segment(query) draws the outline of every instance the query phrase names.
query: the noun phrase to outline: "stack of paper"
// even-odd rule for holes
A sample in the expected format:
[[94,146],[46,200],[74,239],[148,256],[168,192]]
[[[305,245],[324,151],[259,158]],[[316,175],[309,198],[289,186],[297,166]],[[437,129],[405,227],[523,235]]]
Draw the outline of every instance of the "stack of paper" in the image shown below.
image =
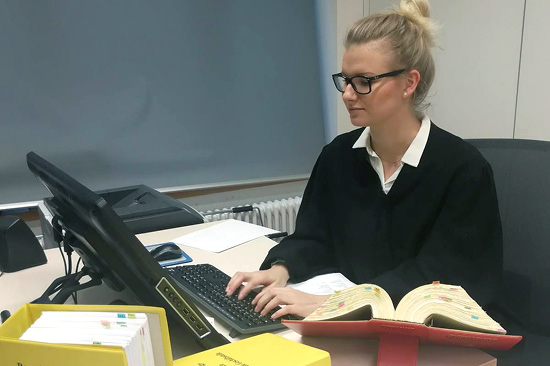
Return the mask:
[[218,253],[263,236],[270,234],[278,233],[278,231],[265,227],[233,219],[229,219],[221,223],[210,226],[204,229],[193,232],[174,239],[173,242],[177,244],[205,250]]
[[90,345],[97,344],[123,347],[129,366],[153,365],[154,361],[152,343],[146,314],[142,313],[89,312],[69,311],[44,311],[40,317],[27,329],[20,339],[22,340],[48,343]]

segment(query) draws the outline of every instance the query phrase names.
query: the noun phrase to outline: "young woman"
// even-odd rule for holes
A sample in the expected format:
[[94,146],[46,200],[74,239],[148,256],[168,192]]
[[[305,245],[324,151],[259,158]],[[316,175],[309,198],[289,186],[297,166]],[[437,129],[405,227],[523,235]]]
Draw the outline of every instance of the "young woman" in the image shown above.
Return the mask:
[[434,41],[435,26],[429,17],[429,4],[424,0],[402,0],[400,6],[388,13],[373,15],[356,22],[346,36],[341,73],[333,75],[335,86],[341,93],[353,125],[361,128],[339,136],[324,148],[316,163],[304,194],[297,220],[295,233],[282,241],[269,252],[259,271],[235,273],[226,290],[230,296],[244,281],[245,285],[238,295],[242,298],[254,287],[265,286],[255,299],[256,309],[264,314],[280,304],[288,305],[273,315],[277,317],[290,313],[306,317],[328,297],[306,294],[283,286],[289,281],[298,282],[320,273],[340,272],[356,283],[375,283],[382,287],[392,296],[394,304],[411,289],[435,280],[464,287],[475,300],[484,305],[492,299],[500,283],[502,268],[502,236],[498,205],[491,167],[477,150],[459,138],[437,127],[423,112],[423,103],[434,77],[435,69],[431,51]]

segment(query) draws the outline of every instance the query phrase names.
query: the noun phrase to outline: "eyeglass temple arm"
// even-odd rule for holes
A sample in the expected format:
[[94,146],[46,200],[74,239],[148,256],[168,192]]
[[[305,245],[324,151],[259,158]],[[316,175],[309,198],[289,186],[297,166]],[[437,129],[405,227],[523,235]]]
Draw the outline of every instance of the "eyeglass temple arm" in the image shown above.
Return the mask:
[[404,69],[400,69],[402,70],[398,70],[382,74],[370,77],[366,77],[371,81],[390,76],[395,76],[400,74],[406,70]]

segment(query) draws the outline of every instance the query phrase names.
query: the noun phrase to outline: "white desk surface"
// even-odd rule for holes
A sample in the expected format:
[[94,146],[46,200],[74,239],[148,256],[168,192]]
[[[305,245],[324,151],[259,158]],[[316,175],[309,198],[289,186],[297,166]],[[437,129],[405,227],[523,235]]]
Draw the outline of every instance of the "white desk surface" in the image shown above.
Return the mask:
[[[39,297],[55,278],[64,275],[63,262],[58,249],[47,249],[46,253],[48,260],[47,264],[13,273],[4,273],[0,278],[0,310],[8,310],[13,313],[22,305]],[[263,237],[220,253],[214,253],[190,247],[182,247],[195,263],[210,263],[232,276],[237,271],[252,271],[257,269],[268,251],[276,242]],[[276,332],[286,338],[326,350],[331,353],[332,365],[376,365],[378,341],[370,339],[354,339],[302,337],[291,330]],[[429,345],[419,345],[418,366],[452,365],[459,366],[496,366],[497,360],[479,349]],[[97,304],[106,304],[116,299],[131,301],[131,297],[127,294],[116,293],[104,285],[79,292],[78,303]],[[166,230],[137,235],[141,242],[146,245],[170,241],[185,234],[215,223],[211,223]],[[174,358],[178,358],[202,350],[189,336],[178,329],[170,329]],[[216,328],[229,339],[235,341],[228,336],[229,330],[216,321]],[[206,316],[212,316],[206,312]]]

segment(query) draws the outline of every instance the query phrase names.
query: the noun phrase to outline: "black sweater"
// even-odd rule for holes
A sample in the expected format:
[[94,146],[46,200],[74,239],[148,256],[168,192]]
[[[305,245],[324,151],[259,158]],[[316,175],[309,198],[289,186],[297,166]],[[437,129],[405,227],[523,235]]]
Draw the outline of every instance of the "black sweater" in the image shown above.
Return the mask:
[[493,297],[500,283],[502,268],[502,233],[498,205],[491,167],[476,149],[459,138],[432,124],[428,140],[418,167],[404,165],[396,181],[387,195],[383,192],[379,178],[369,162],[366,148],[352,149],[353,145],[364,129],[360,129],[338,136],[324,148],[315,165],[305,191],[296,222],[296,231],[270,250],[261,268],[266,269],[278,258],[286,262],[292,281],[301,281],[319,273],[341,272],[353,282],[378,284],[389,293],[395,304],[408,292],[414,288],[435,281],[462,286],[481,305],[487,304]]

